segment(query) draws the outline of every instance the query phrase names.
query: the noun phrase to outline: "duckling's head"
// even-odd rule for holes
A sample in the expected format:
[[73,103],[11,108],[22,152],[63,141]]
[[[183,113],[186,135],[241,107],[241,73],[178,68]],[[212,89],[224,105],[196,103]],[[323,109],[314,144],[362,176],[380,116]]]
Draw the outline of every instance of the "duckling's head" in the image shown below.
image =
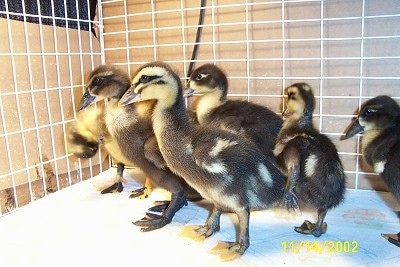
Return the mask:
[[311,86],[306,83],[296,83],[286,88],[288,98],[287,101],[287,108],[284,112],[284,117],[288,117],[296,119],[302,118],[304,117],[311,118],[315,107],[315,99],[312,90]]
[[205,94],[213,92],[219,94],[221,99],[226,98],[228,87],[228,81],[226,76],[224,72],[219,68],[215,65],[211,64],[205,64],[196,69],[192,74],[189,79],[185,93],[186,96],[189,96],[193,94]]
[[351,125],[347,131],[343,139],[349,138],[359,133],[370,130],[383,130],[394,126],[400,124],[400,108],[398,104],[390,97],[385,95],[381,95],[371,99],[367,101],[361,106],[358,117]]
[[101,143],[105,140],[108,133],[103,126],[103,122],[98,119],[103,117],[103,109],[100,107],[93,107],[82,111],[78,113],[76,119],[67,125],[66,130],[67,149],[68,153],[72,153],[79,158],[89,158],[94,156],[97,152]]
[[85,94],[82,96],[79,111],[85,108],[91,104],[97,101],[104,99],[112,98],[117,99],[121,98],[124,93],[130,86],[130,81],[129,74],[115,66],[109,65],[101,65],[92,71],[89,76],[88,81],[86,88]]
[[143,65],[136,73],[132,81],[132,85],[125,93],[119,101],[119,105],[123,106],[134,102],[154,99],[166,106],[171,106],[182,98],[182,85],[179,77],[167,63],[156,61]]
[[95,137],[90,135],[90,133],[84,133],[75,131],[71,131],[67,136],[68,149],[68,153],[73,153],[76,157],[81,158],[90,158],[94,156],[97,152],[99,148],[99,142],[94,138]]

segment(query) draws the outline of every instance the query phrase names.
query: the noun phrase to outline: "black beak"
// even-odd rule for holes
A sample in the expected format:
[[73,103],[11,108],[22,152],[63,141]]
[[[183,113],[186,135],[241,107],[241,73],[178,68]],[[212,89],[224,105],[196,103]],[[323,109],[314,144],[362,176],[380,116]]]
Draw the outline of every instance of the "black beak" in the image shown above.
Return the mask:
[[358,117],[350,126],[346,131],[345,136],[342,136],[341,140],[344,140],[349,138],[355,135],[364,131],[364,126],[361,126],[359,122],[359,121]]
[[292,112],[287,109],[286,108],[282,114],[283,118],[288,118],[294,113]]
[[184,93],[184,97],[189,97],[193,95],[195,90],[191,88],[187,87],[186,86]]
[[94,96],[90,95],[89,91],[87,89],[85,93],[82,97],[80,102],[79,111],[87,107],[91,104],[93,103],[96,98],[96,96]]
[[134,86],[133,86],[129,88],[121,98],[118,103],[119,106],[123,106],[128,105],[132,103],[137,102],[141,100],[141,95],[137,93],[134,92]]

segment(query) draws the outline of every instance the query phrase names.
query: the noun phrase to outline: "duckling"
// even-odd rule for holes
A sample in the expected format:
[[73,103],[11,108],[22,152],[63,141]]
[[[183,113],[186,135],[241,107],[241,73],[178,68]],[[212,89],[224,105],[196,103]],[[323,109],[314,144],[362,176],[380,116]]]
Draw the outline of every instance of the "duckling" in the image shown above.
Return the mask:
[[318,238],[327,231],[327,225],[324,219],[328,210],[338,205],[344,199],[345,187],[345,176],[342,164],[336,148],[330,139],[326,136],[318,132],[313,126],[312,117],[315,105],[315,99],[311,87],[305,83],[297,83],[287,87],[287,109],[283,114],[285,118],[282,129],[278,135],[274,151],[283,170],[288,176],[284,201],[284,205],[289,209],[298,209],[297,199],[299,199],[317,209],[318,219],[316,223],[312,223],[307,220],[299,227],[295,227],[295,231],[304,234],[311,234]]
[[251,102],[240,100],[230,100],[227,98],[228,88],[228,81],[224,72],[218,66],[211,64],[205,64],[196,69],[190,77],[185,92],[185,96],[190,96],[193,94],[202,94],[197,100],[195,112],[199,123],[203,125],[216,126],[235,133],[243,133],[265,153],[272,155],[277,135],[282,126],[283,120],[277,114],[266,107]]
[[[390,97],[385,95],[381,95],[367,101],[361,106],[358,117],[350,126],[342,139],[347,139],[359,133],[364,133],[361,142],[361,149],[363,157],[366,163],[372,167],[376,173],[380,174],[389,189],[399,202],[400,200],[400,179],[398,175],[400,171],[400,108],[396,101]],[[396,234],[383,234],[381,235],[395,245],[400,246],[400,233]]]
[[79,158],[90,158],[94,156],[97,152],[100,146],[105,140],[110,138],[109,134],[104,124],[98,123],[93,123],[93,121],[97,121],[103,117],[103,113],[101,108],[97,107],[94,107],[89,110],[86,110],[78,113],[75,120],[71,123],[67,125],[66,131],[67,149],[68,153],[72,153]]
[[[103,146],[105,149],[114,159],[119,158],[120,162],[117,162],[117,166],[116,183],[100,191],[103,194],[113,192],[122,192],[123,188],[122,182],[124,182],[123,173],[125,166],[122,162],[125,160],[119,154],[118,144],[113,140],[108,131],[104,122],[104,109],[101,107],[93,107],[91,108],[77,113],[76,120],[69,124],[66,130],[67,148],[68,152],[73,154],[79,158],[89,158],[94,156],[97,152],[100,146]],[[137,192],[132,192],[132,196],[134,195],[138,196],[142,194],[146,197],[148,192],[150,194],[151,186],[150,190],[146,191],[138,188]]]
[[170,169],[181,177],[207,200],[213,204],[212,212],[205,225],[194,229],[194,233],[200,238],[206,238],[220,230],[220,215],[225,210],[236,212],[239,222],[239,228],[236,242],[225,242],[214,248],[215,252],[219,254],[222,260],[231,260],[241,256],[250,245],[249,236],[249,223],[250,209],[262,209],[272,207],[282,199],[284,190],[284,177],[275,166],[273,157],[266,156],[248,139],[236,134],[216,128],[198,125],[194,123],[190,123],[184,102],[182,85],[178,76],[169,65],[163,62],[152,62],[141,66],[132,80],[132,87],[128,89],[120,101],[120,105],[126,105],[133,102],[153,100],[157,101],[154,108],[152,118],[154,131],[162,154]]
[[142,170],[147,177],[151,177],[152,181],[161,187],[172,193],[171,200],[168,204],[163,203],[161,208],[157,206],[150,209],[152,211],[162,211],[162,215],[148,214],[141,220],[134,222],[135,225],[140,226],[142,231],[149,231],[158,229],[170,223],[175,213],[187,203],[185,194],[194,198],[198,197],[198,193],[189,187],[182,178],[172,173],[168,168],[161,154],[152,128],[151,119],[151,115],[155,102],[154,100],[145,101],[122,107],[118,106],[118,101],[124,93],[130,86],[130,82],[129,75],[116,67],[109,65],[102,65],[95,69],[89,76],[89,80],[86,91],[81,100],[80,111],[96,101],[107,98],[108,102],[104,111],[104,121],[107,129],[111,137],[118,145],[118,154],[116,159],[127,164],[136,166]]

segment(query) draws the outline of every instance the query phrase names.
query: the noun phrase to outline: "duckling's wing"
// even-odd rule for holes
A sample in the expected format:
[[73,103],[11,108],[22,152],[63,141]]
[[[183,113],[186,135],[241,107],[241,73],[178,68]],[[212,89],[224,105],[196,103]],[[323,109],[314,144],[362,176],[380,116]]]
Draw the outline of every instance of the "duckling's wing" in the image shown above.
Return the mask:
[[210,121],[210,124],[225,130],[227,130],[234,133],[238,133],[241,131],[242,127],[242,121],[238,120],[238,118],[234,116],[227,116],[227,117],[220,119],[217,118]]
[[400,160],[400,142],[398,141],[392,148],[387,156],[387,160],[384,166],[383,173],[382,171],[382,176],[389,189],[396,198],[400,201],[400,181],[399,176],[400,168],[399,164]]
[[144,146],[144,155],[146,159],[153,163],[156,167],[160,169],[164,169],[168,167],[162,155],[160,150],[155,136],[153,135],[145,141]]
[[213,160],[212,156],[212,151],[214,146],[216,146],[217,139],[216,138],[218,137],[212,138],[208,136],[203,136],[199,139],[196,139],[197,142],[193,143],[193,156],[195,161],[198,166],[203,168],[203,167],[207,165],[211,165]]
[[382,161],[386,161],[393,148],[400,142],[399,137],[399,133],[391,129],[387,129],[379,135],[372,140],[366,147],[364,151],[364,157],[368,163],[372,164],[372,165]]
[[[192,145],[191,143],[192,155],[196,165],[210,174],[227,174],[231,167],[225,164],[228,162],[234,165],[238,160],[241,161],[242,157],[241,153],[250,146],[253,147],[245,138],[239,138],[238,135],[210,127],[208,127],[192,135]],[[232,168],[236,168],[238,166],[232,166]],[[258,149],[255,153],[259,152]]]
[[192,110],[188,109],[187,108],[187,112],[189,120],[190,123],[198,125],[199,123],[198,121],[196,112]]

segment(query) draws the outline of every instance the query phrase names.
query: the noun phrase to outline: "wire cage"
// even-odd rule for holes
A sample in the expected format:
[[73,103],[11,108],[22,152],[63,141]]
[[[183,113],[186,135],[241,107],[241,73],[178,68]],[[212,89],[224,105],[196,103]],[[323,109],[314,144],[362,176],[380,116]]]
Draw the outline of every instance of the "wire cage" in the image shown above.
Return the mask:
[[[312,86],[317,102],[314,118],[316,127],[333,140],[339,151],[348,179],[347,188],[387,190],[381,179],[360,161],[359,137],[344,141],[339,140],[363,101],[384,93],[398,100],[400,96],[397,88],[400,77],[400,6],[396,0],[375,1],[367,0],[302,0],[260,1],[242,0],[226,1],[210,0],[206,1],[170,0],[133,1],[107,0],[61,1],[55,0],[19,1],[1,0],[0,5],[0,58],[2,65],[0,76],[0,149],[5,152],[0,155],[0,194],[1,214],[5,214],[36,199],[96,175],[112,166],[110,159],[102,152],[89,160],[78,160],[67,152],[65,134],[66,125],[75,119],[77,102],[83,93],[86,75],[95,67],[103,63],[114,64],[132,74],[141,64],[156,60],[162,60],[172,65],[184,82],[191,68],[207,63],[218,64],[226,73],[229,80],[229,98],[245,99],[267,106],[279,114],[284,107],[284,88],[295,82],[307,82]],[[192,56],[197,47],[196,57]]]
[[2,151],[0,173],[0,192],[1,214],[7,213],[32,201],[93,176],[108,168],[110,164],[105,160],[106,156],[100,152],[97,156],[89,160],[76,160],[66,152],[65,126],[75,118],[75,104],[82,95],[85,76],[90,70],[102,62],[102,55],[99,42],[91,31],[91,24],[97,23],[90,8],[90,1],[14,1],[2,0],[0,4],[0,14],[1,34],[0,55],[2,66],[0,77],[1,84],[0,111],[0,145]]

